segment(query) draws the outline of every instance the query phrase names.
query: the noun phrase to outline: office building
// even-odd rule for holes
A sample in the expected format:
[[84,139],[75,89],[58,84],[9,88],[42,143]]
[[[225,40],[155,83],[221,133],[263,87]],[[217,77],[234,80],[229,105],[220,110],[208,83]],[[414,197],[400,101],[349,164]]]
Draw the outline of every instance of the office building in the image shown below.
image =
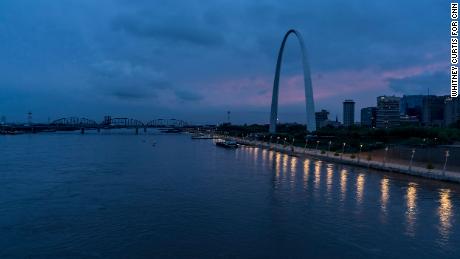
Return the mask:
[[367,107],[361,109],[361,126],[366,127],[376,127],[376,120],[377,108],[375,107]]
[[400,98],[393,96],[378,96],[377,99],[376,128],[388,128],[400,126]]
[[322,109],[320,112],[315,112],[316,128],[319,129],[325,126],[326,126],[326,122],[328,121],[328,117],[329,113],[327,110]]
[[343,123],[345,127],[349,127],[354,125],[355,119],[354,120],[355,106],[355,102],[352,100],[345,100],[343,103]]

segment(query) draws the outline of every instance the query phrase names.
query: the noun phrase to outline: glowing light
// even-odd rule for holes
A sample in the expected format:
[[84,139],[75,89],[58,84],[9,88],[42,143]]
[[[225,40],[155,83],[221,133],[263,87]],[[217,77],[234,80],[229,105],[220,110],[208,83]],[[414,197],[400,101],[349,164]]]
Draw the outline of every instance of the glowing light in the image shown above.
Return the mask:
[[315,179],[314,184],[315,182],[315,187],[316,189],[320,187],[319,186],[321,178],[321,166],[322,162],[320,161],[316,161],[315,164]]
[[283,164],[282,162],[283,166],[283,172],[287,172],[288,160],[289,156],[286,154],[284,154],[283,157]]
[[383,213],[386,214],[387,212],[387,205],[389,198],[389,179],[383,178],[380,183],[381,189],[381,208]]
[[356,198],[358,203],[361,203],[363,198],[363,192],[364,188],[365,178],[364,174],[359,174],[357,178],[356,187]]
[[327,176],[326,174],[327,180],[326,178],[327,186],[327,193],[329,194],[331,190],[332,184],[333,171],[333,167],[332,165],[328,165],[327,170]]
[[341,198],[342,202],[344,200],[346,196],[347,184],[347,174],[348,174],[346,170],[344,168],[341,172],[340,186],[341,188]]
[[440,222],[439,229],[440,234],[443,239],[446,240],[449,238],[451,227],[452,229],[452,221],[451,223],[452,215],[452,205],[450,197],[450,190],[448,189],[442,189],[439,194],[440,195],[438,213]]
[[415,228],[414,230],[416,220],[417,206],[416,208],[417,191],[416,184],[414,183],[409,183],[409,185],[406,192],[406,208],[407,206],[406,215],[407,226],[406,233],[412,236],[415,234]]
[[308,186],[309,172],[310,160],[306,159],[304,162],[304,172],[303,177],[304,187],[307,188]]
[[281,168],[281,155],[280,153],[276,153],[275,158],[275,168],[276,176],[278,179],[280,174]]

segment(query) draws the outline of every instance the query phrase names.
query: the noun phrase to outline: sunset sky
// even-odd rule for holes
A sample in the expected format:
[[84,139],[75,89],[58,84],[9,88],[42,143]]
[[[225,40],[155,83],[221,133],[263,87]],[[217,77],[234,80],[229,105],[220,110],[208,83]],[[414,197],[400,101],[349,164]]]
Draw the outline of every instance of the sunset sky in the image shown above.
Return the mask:
[[[87,117],[99,121],[106,115],[137,118],[146,121],[157,118],[175,118],[197,123],[217,123],[226,120],[226,111],[231,110],[233,123],[268,123],[276,57],[284,33],[291,28],[297,29],[303,35],[309,54],[316,110],[327,109],[341,120],[343,99],[356,100],[356,115],[358,120],[360,107],[374,106],[378,95],[426,94],[428,87],[433,94],[449,94],[450,2],[433,0],[349,1],[250,1],[244,0],[216,1],[82,0],[1,0],[0,5],[0,114],[6,116],[8,121],[25,121],[27,112],[32,111],[35,122],[71,116]],[[293,36],[287,43],[280,85],[280,121],[305,123],[305,108],[300,53],[298,43]]]

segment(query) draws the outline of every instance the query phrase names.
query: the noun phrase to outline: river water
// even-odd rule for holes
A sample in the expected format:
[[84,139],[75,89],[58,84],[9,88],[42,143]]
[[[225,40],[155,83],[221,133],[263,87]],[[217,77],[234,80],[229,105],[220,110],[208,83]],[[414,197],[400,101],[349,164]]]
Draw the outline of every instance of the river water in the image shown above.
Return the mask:
[[84,136],[76,133],[59,133],[7,136],[0,136],[0,258],[10,258],[289,258],[406,258],[460,258],[460,187],[455,184],[341,165],[249,147],[232,150],[216,147],[211,140],[191,140],[189,135],[164,135],[151,132],[146,135],[135,135],[130,131],[105,131],[98,133],[88,131]]

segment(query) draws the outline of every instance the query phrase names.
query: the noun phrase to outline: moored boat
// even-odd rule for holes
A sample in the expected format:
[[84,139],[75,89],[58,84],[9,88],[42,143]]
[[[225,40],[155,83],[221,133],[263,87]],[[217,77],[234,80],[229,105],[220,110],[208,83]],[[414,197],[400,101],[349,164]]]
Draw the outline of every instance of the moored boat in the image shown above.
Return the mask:
[[228,140],[224,140],[226,141],[218,141],[217,140],[216,145],[219,146],[227,148],[238,148],[238,144],[234,141]]

